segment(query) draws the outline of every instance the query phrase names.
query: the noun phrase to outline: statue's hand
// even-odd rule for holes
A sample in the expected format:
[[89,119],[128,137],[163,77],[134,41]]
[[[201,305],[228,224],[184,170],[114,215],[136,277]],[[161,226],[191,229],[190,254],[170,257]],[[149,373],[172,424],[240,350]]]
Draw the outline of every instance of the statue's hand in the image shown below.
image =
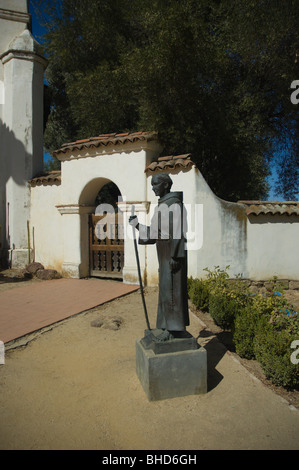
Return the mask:
[[139,223],[138,220],[138,219],[136,215],[132,216],[130,216],[129,219],[129,223],[130,225],[136,227],[134,228],[138,228]]
[[172,273],[175,273],[180,269],[181,265],[180,261],[178,260],[176,260],[172,258],[170,261],[170,268]]

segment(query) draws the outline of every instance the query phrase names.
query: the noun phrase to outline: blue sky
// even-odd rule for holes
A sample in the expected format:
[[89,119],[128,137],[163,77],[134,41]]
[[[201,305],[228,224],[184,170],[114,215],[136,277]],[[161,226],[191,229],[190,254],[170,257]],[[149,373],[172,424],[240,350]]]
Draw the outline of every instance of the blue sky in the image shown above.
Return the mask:
[[29,0],[29,12],[32,16],[32,33],[35,39],[39,42],[41,42],[40,40],[40,36],[44,33],[44,29],[40,24],[38,19],[36,15],[31,1]]
[[[39,42],[41,42],[41,35],[43,34],[44,30],[42,26],[40,24],[38,19],[32,6],[32,2],[29,0],[29,12],[32,16],[32,33],[35,39]],[[268,179],[270,185],[270,189],[268,197],[268,200],[273,200],[282,201],[283,199],[275,195],[275,189],[274,184],[276,177],[276,173],[275,168],[273,165],[272,172],[272,173]],[[48,153],[44,153],[44,159],[45,161],[51,157]]]

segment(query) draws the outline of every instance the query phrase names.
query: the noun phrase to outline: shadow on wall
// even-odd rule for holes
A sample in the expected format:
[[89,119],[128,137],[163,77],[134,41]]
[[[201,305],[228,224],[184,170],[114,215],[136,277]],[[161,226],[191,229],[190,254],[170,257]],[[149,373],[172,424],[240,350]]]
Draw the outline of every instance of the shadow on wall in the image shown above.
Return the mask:
[[0,118],[0,207],[0,268],[10,268],[11,260],[9,257],[9,250],[14,248],[11,236],[11,223],[12,217],[15,217],[14,212],[14,206],[15,202],[13,194],[9,197],[7,191],[9,181],[13,181],[16,185],[25,187],[27,183],[25,176],[28,172],[28,168],[30,164],[31,156],[26,151],[25,147],[22,142],[17,139],[14,134]]

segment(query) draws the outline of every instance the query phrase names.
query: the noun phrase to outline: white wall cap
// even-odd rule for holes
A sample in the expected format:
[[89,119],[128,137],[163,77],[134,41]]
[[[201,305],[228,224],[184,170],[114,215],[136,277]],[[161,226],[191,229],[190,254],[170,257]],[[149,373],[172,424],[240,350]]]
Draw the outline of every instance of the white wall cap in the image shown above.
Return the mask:
[[14,53],[19,58],[26,58],[26,55],[34,56],[38,56],[39,60],[43,61],[45,66],[47,64],[47,60],[43,56],[43,49],[41,45],[34,39],[31,33],[27,28],[21,34],[13,39],[9,44],[7,51],[0,55],[0,59],[2,59],[3,63],[9,60],[14,57]]

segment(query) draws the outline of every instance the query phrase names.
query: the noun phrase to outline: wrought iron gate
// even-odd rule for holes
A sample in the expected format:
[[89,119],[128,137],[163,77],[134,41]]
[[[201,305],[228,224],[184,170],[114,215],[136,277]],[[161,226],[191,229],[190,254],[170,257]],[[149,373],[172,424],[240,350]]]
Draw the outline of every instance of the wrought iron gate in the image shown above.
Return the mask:
[[90,276],[102,277],[122,278],[122,271],[124,263],[124,240],[123,217],[120,213],[99,216],[92,214],[89,217],[89,242],[90,264]]

